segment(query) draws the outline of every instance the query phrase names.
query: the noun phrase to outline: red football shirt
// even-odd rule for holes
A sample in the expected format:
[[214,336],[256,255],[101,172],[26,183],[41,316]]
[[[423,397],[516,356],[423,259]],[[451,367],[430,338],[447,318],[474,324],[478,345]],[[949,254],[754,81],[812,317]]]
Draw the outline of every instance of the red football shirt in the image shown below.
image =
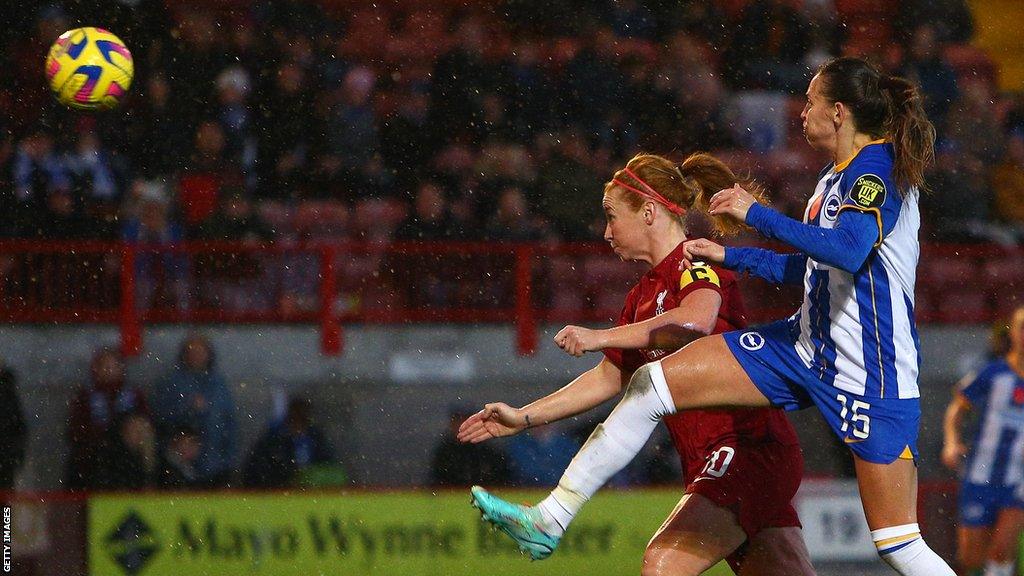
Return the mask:
[[[701,289],[715,290],[722,298],[714,333],[720,333],[745,327],[746,321],[744,309],[736,278],[732,272],[714,265],[699,265],[687,270],[679,270],[683,252],[681,243],[662,261],[645,274],[627,295],[617,326],[644,321],[678,306],[688,294]],[[772,440],[785,444],[799,444],[795,432],[782,410],[767,408],[725,410],[692,410],[671,415],[664,419],[681,459],[687,482],[699,474],[711,452],[725,443],[754,443]],[[605,356],[626,374],[630,374],[645,363],[660,359],[676,350],[638,350],[604,349]]]

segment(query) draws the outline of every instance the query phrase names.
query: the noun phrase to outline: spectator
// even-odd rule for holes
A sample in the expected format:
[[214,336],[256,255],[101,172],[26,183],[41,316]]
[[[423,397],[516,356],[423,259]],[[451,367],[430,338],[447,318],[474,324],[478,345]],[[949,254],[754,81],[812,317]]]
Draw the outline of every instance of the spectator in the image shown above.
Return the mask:
[[458,235],[451,225],[448,201],[443,190],[437,183],[430,181],[425,181],[420,184],[416,192],[413,205],[413,211],[396,231],[395,236],[396,240],[407,240],[414,241],[446,239]]
[[120,416],[110,428],[107,435],[96,454],[94,472],[88,487],[92,489],[111,490],[133,490],[155,487],[159,471],[157,445],[152,422],[145,413],[128,413]]
[[590,164],[591,154],[582,135],[578,131],[572,130],[560,134],[551,154],[540,165],[536,187],[541,211],[552,223],[555,228],[568,240],[584,240],[593,238],[591,230],[593,223],[603,217],[598,203],[590,201],[600,183],[596,181]]
[[86,385],[79,386],[71,403],[68,420],[67,436],[70,447],[66,483],[69,488],[78,489],[94,485],[95,467],[98,455],[103,445],[113,434],[115,423],[120,422],[126,415],[133,414],[143,417],[150,413],[146,397],[138,387],[128,385],[125,381],[125,367],[123,357],[115,348],[103,347],[95,351],[90,364],[90,382]]
[[191,148],[194,125],[187,117],[182,117],[172,97],[177,98],[172,92],[172,86],[163,72],[154,70],[142,85],[136,88],[141,93],[132,102],[133,121],[126,124],[125,140],[129,143],[125,150],[137,175],[142,178],[165,180],[179,171]]
[[202,448],[197,461],[198,479],[207,486],[218,487],[227,486],[231,479],[236,453],[236,431],[235,406],[231,393],[223,376],[216,367],[214,350],[206,337],[198,334],[192,334],[183,340],[179,354],[178,365],[154,387],[153,408],[165,446],[171,431],[187,425],[197,430]]
[[227,143],[224,130],[218,121],[208,119],[201,122],[196,131],[193,151],[183,170],[179,180],[178,201],[185,224],[192,227],[197,225],[215,210],[222,187],[229,182],[237,182],[242,179],[240,167],[229,161],[226,150]]
[[244,484],[249,487],[280,488],[293,485],[303,471],[313,466],[332,463],[334,458],[332,449],[321,429],[313,423],[310,401],[300,398],[292,398],[289,403],[286,415],[282,421],[273,423],[267,429],[252,450],[245,465],[244,472]]
[[381,118],[380,135],[380,149],[383,162],[397,171],[395,186],[411,190],[426,168],[430,156],[437,146],[433,125],[429,123],[430,107],[429,95],[422,90],[412,90],[398,95],[397,107],[394,112]]
[[[426,258],[421,254],[400,254],[389,255],[389,261],[381,268],[391,271],[389,281],[404,299],[406,304],[412,306],[445,307],[454,300],[458,289],[457,282],[451,273],[442,269],[435,258]],[[439,185],[432,181],[425,181],[419,186],[415,197],[413,211],[395,232],[395,240],[416,242],[457,239],[460,231],[455,228],[450,213],[448,200]]]
[[17,388],[17,378],[13,370],[0,362],[0,406],[4,407],[3,415],[0,419],[0,491],[11,490],[14,486],[17,473],[24,463],[28,432]]
[[505,483],[509,477],[509,468],[504,453],[490,444],[471,444],[458,442],[456,438],[460,424],[474,412],[471,408],[459,405],[449,407],[448,426],[440,442],[435,448],[433,453],[430,474],[432,486],[468,486],[473,484],[498,485]]
[[507,450],[513,472],[512,476],[514,484],[519,487],[556,485],[565,469],[581,446],[565,432],[564,427],[552,424],[531,429],[526,433],[518,435],[510,439]]
[[488,31],[480,17],[471,14],[463,17],[456,25],[457,40],[453,48],[437,60],[431,75],[431,124],[442,134],[446,134],[452,140],[470,140],[483,119],[483,107],[482,96],[496,91],[507,84],[499,64],[485,57]]
[[256,107],[258,146],[256,169],[259,179],[258,194],[264,198],[283,199],[301,197],[307,182],[307,175],[309,171],[313,129],[314,125],[312,93],[306,70],[301,65],[291,62],[283,62],[269,77],[273,79],[270,85],[253,101],[258,103]]
[[186,309],[188,305],[188,299],[186,282],[187,260],[171,249],[183,239],[183,230],[169,215],[170,209],[165,187],[158,183],[137,181],[133,186],[133,198],[123,223],[122,238],[126,242],[139,245],[143,248],[135,258],[136,271],[137,307],[141,309],[160,308]]
[[168,489],[187,489],[204,487],[197,466],[197,462],[202,450],[202,444],[198,433],[192,428],[188,426],[179,426],[170,432],[166,440],[161,459],[159,475],[157,482],[160,487]]
[[531,213],[522,190],[516,186],[510,186],[503,189],[498,196],[497,208],[486,227],[486,235],[489,240],[520,242],[536,241],[552,237],[552,233],[543,219]]
[[934,27],[927,24],[916,26],[913,32],[901,74],[909,80],[916,83],[924,95],[924,108],[929,118],[940,131],[945,126],[946,116],[952,104],[959,99],[959,91],[956,74],[952,68],[941,59],[941,45]]
[[600,131],[606,118],[623,106],[625,79],[623,73],[616,64],[620,41],[609,27],[600,27],[581,39],[585,44],[572,60],[566,64],[563,81],[565,86],[556,102],[561,102],[563,118],[585,132]]
[[358,66],[349,70],[335,96],[336,101],[332,107],[326,122],[326,154],[321,161],[327,182],[338,180],[351,180],[354,176],[358,178],[363,170],[379,152],[380,144],[376,118],[372,103],[372,98],[376,82],[375,74],[368,66]]
[[809,26],[804,16],[785,0],[754,0],[744,8],[731,36],[731,40],[724,59],[732,69],[726,70],[726,75],[735,89],[781,91],[796,95],[802,93],[809,78],[809,72],[804,63],[810,48]]
[[915,26],[924,25],[934,28],[939,42],[944,43],[968,43],[974,35],[974,19],[970,8],[965,0],[904,0],[895,4],[898,8],[895,24],[896,29],[902,31],[913,31]]
[[211,215],[198,227],[197,237],[206,240],[225,240],[249,242],[265,242],[274,239],[275,233],[256,211],[253,204],[240,188],[235,187],[226,189],[219,201],[217,210]]
[[13,203],[14,212],[11,216],[14,235],[35,235],[47,231],[43,225],[43,219],[49,197],[54,193],[70,193],[72,182],[68,168],[54,149],[53,138],[44,130],[37,130],[21,141],[17,146],[14,154],[12,171],[14,188]]
[[75,212],[82,211],[81,219],[88,229],[70,236],[112,239],[117,237],[117,213],[122,199],[124,183],[124,172],[122,164],[114,153],[102,143],[98,134],[87,127],[79,131],[74,148],[65,158],[81,206],[74,206]]
[[251,90],[251,81],[248,73],[242,66],[237,65],[226,68],[216,79],[217,97],[215,116],[223,132],[225,142],[224,157],[228,164],[238,167],[246,176],[253,173],[256,157],[256,139],[254,133],[254,117],[248,100]]
[[[271,291],[267,290],[264,266],[265,255],[243,251],[222,253],[202,253],[194,256],[196,298],[202,305],[232,310],[249,310],[268,305],[272,299]],[[275,235],[273,230],[263,221],[241,189],[236,187],[228,189],[221,197],[218,210],[199,226],[196,234],[199,239],[233,241],[255,244],[272,241]]]

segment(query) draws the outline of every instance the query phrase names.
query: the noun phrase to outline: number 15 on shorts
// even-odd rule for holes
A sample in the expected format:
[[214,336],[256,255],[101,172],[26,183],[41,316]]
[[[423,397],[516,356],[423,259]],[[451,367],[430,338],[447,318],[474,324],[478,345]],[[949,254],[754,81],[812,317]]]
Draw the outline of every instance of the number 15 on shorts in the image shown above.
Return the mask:
[[[838,394],[837,399],[841,405],[841,410],[840,417],[842,421],[841,432],[846,433],[852,428],[852,434],[854,438],[862,440],[868,438],[870,431],[870,418],[867,412],[870,408],[870,404],[859,400],[853,400],[851,404],[848,398],[842,394]],[[848,438],[845,440],[849,442],[852,440]]]

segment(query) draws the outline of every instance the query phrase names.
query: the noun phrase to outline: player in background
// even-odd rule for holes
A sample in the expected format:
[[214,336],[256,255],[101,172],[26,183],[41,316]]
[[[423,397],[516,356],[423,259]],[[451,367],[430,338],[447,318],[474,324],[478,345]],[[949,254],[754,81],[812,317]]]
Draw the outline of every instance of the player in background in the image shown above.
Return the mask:
[[[737,180],[730,169],[711,155],[695,153],[679,165],[659,156],[638,154],[605,185],[603,205],[607,221],[604,236],[620,259],[644,261],[650,268],[629,293],[616,326],[602,331],[568,325],[555,336],[556,345],[576,357],[590,351],[604,351],[604,359],[565,387],[518,410],[503,403],[492,403],[461,425],[459,439],[472,442],[519,433],[529,427],[543,425],[590,410],[620,393],[634,371],[702,336],[745,327],[742,302],[733,273],[713,265],[681,268],[688,210],[705,207],[711,195]],[[687,484],[685,495],[649,543],[644,558],[644,575],[699,575],[726,557],[738,575],[770,574],[789,575],[813,574],[792,500],[802,477],[803,459],[795,433],[782,410],[764,408],[731,411],[694,410],[664,418],[681,459]],[[558,543],[552,539],[521,543],[534,559],[546,558]],[[719,218],[716,224],[724,234],[741,228],[735,221]],[[559,536],[569,525],[556,520],[557,514],[548,513]],[[474,488],[474,498],[478,503],[491,497],[484,489]],[[542,511],[559,503],[550,497],[538,507]]]
[[635,457],[661,419],[679,411],[710,408],[775,406],[793,410],[815,406],[832,429],[852,450],[866,521],[880,557],[903,576],[953,576],[953,571],[922,539],[917,522],[917,440],[920,416],[918,380],[920,353],[912,306],[919,249],[919,199],[925,167],[933,160],[935,129],[924,114],[919,90],[905,79],[887,76],[859,58],[838,58],[825,63],[810,81],[802,117],[805,136],[813,148],[830,153],[833,162],[823,170],[801,221],[793,220],[761,204],[739,185],[717,192],[709,204],[709,214],[729,216],[754,228],[765,237],[790,244],[798,252],[786,255],[759,248],[726,248],[703,238],[685,243],[686,260],[710,262],[778,282],[800,283],[805,287],[803,305],[791,318],[756,328],[703,337],[661,360],[646,364],[634,373],[619,404],[583,446],[551,494],[565,514],[553,521],[539,514],[536,507],[516,507],[495,499],[483,510],[512,538],[521,542],[552,536],[557,524],[564,525],[608,479]]
[[[960,472],[959,511],[961,523],[958,529],[958,560],[964,573],[972,574],[984,567],[983,576],[1014,576],[1017,543],[1024,528],[1024,305],[1012,314],[1009,329],[1009,349],[1005,356],[989,363],[976,373],[969,375],[959,383],[945,413],[942,459],[945,465]],[[979,414],[971,428],[969,445],[963,442],[961,432],[963,417],[973,410]]]

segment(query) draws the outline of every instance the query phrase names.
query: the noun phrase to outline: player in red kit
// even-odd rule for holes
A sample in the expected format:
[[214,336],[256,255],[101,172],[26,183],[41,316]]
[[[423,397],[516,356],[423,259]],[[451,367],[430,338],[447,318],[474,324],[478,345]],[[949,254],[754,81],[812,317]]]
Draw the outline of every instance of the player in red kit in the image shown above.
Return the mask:
[[[665,356],[701,336],[745,327],[743,306],[733,272],[715,266],[695,265],[682,271],[686,210],[705,207],[712,194],[738,181],[730,169],[708,154],[695,154],[679,166],[660,156],[638,154],[606,184],[603,203],[608,222],[604,236],[621,259],[645,261],[651,268],[628,295],[617,325],[603,331],[568,325],[555,336],[556,345],[576,357],[590,351],[604,351],[604,360],[563,388],[518,410],[502,403],[490,404],[462,424],[459,439],[473,443],[507,435],[584,412],[617,395],[638,367]],[[760,574],[813,574],[792,499],[801,481],[803,460],[795,433],[782,411],[760,408],[735,411],[698,410],[678,413],[665,419],[682,462],[687,484],[686,493],[648,545],[644,558],[643,575],[698,575],[725,557],[740,576]],[[571,492],[547,499],[535,507],[502,512],[510,505],[479,488],[474,488],[474,502],[489,520],[508,533],[536,560],[549,556],[575,514],[559,503],[576,497]],[[736,225],[717,219],[715,224],[723,234],[736,231]]]

